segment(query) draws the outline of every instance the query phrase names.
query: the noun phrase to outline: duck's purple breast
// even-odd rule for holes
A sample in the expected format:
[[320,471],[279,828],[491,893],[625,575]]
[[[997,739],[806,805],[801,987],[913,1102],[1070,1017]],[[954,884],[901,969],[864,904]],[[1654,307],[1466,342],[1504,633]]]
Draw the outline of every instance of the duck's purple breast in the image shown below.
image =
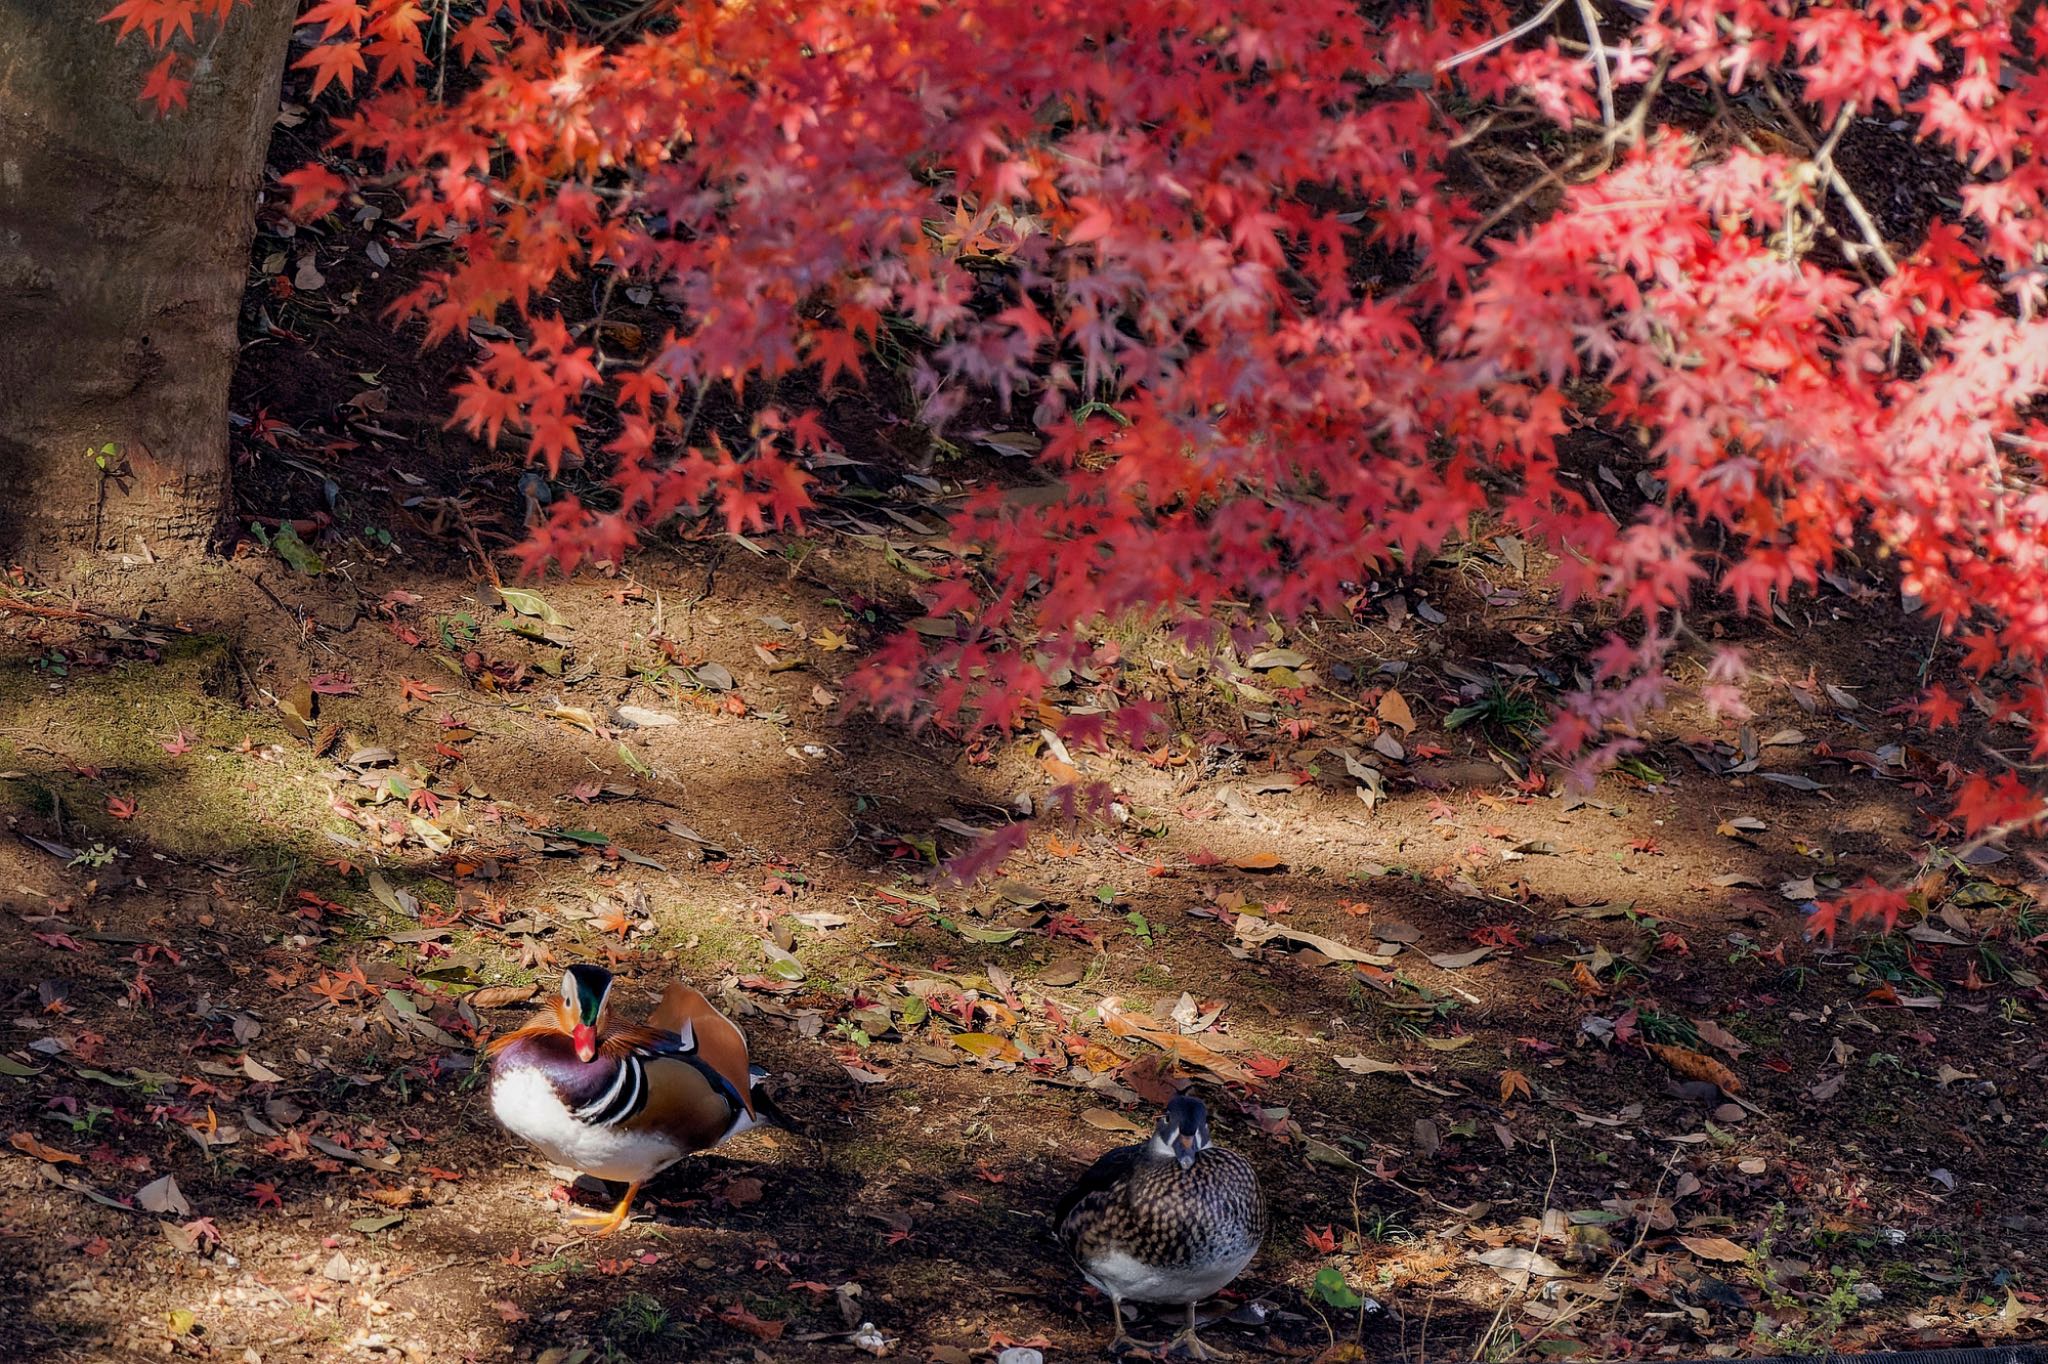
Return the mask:
[[616,1077],[619,1063],[601,1054],[589,1062],[577,1060],[572,1040],[566,1035],[550,1033],[546,1035],[519,1038],[498,1053],[493,1062],[494,1075],[530,1069],[544,1076],[568,1108],[573,1110],[591,1103],[607,1092]]

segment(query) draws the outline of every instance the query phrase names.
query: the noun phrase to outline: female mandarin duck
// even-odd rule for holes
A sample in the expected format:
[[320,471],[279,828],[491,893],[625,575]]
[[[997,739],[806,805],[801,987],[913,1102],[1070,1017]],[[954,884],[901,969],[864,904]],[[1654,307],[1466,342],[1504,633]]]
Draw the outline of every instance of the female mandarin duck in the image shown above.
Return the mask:
[[1117,1321],[1110,1353],[1135,1343],[1123,1330],[1122,1301],[1188,1305],[1188,1326],[1172,1343],[1200,1359],[1215,1357],[1195,1336],[1195,1305],[1235,1279],[1256,1253],[1266,1229],[1266,1211],[1254,1168],[1241,1156],[1212,1144],[1205,1106],[1196,1098],[1182,1094],[1171,1101],[1148,1141],[1110,1151],[1085,1172],[1056,1208],[1054,1220],[1058,1235],[1090,1283],[1110,1297]]
[[679,983],[670,984],[644,1026],[616,1023],[608,1012],[613,977],[599,966],[570,966],[549,1015],[490,1043],[492,1111],[504,1127],[533,1144],[553,1162],[628,1187],[610,1214],[579,1213],[597,1235],[607,1235],[622,1225],[642,1184],[689,1153],[705,1150],[757,1125],[791,1126],[754,1084],[762,1073],[750,1065],[746,1038],[699,991]]

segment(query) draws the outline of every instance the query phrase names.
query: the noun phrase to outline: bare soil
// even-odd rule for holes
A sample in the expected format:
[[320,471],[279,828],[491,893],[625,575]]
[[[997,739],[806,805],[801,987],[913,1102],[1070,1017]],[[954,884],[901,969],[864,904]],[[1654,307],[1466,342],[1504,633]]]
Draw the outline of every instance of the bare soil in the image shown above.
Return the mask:
[[[9,1002],[0,1121],[17,1138],[0,1165],[10,1359],[573,1358],[845,1358],[863,1321],[912,1359],[1042,1339],[1057,1358],[1096,1354],[1107,1323],[1052,1245],[1043,1217],[1065,1182],[1180,1083],[1209,1099],[1221,1137],[1257,1163],[1276,1214],[1268,1249],[1238,1288],[1269,1320],[1211,1328],[1219,1343],[1254,1353],[1314,1355],[1354,1328],[1304,1291],[1327,1266],[1386,1306],[1365,1337],[1374,1353],[1611,1355],[1940,1343],[2034,1332],[2043,1208],[2030,1174],[2045,1138],[2032,897],[2013,858],[1939,877],[1917,934],[1806,944],[1791,882],[1911,873],[1923,851],[1912,786],[1941,779],[1930,754],[1873,767],[1905,735],[1884,712],[1918,665],[1875,604],[1828,598],[1750,682],[1762,768],[1824,789],[1703,772],[1692,753],[1741,735],[1676,710],[1670,735],[1587,797],[1517,789],[1474,725],[1445,733],[1456,672],[1503,659],[1459,624],[1463,578],[1432,587],[1450,618],[1305,633],[1325,681],[1297,705],[1195,703],[1216,678],[1192,659],[1185,703],[1215,725],[1155,754],[1065,754],[1121,793],[1122,826],[1046,824],[993,887],[932,884],[929,863],[1071,775],[1040,740],[972,751],[844,715],[832,701],[870,628],[843,604],[889,569],[867,548],[829,536],[798,572],[734,549],[649,557],[628,577],[544,584],[565,649],[519,637],[480,585],[392,560],[299,579],[258,553],[195,571],[127,570],[123,626],[9,616],[0,697],[7,819],[0,988]],[[637,1001],[680,974],[727,1002],[815,1139],[754,1135],[665,1177],[629,1229],[603,1243],[573,1239],[561,1182],[492,1125],[471,1046],[524,1011],[464,1005],[476,986],[546,988],[572,960],[609,961]],[[1250,908],[1268,923],[1399,956],[1386,968],[1245,943],[1233,925]],[[1406,746],[1375,811],[1324,747],[1386,735]],[[1105,997],[1166,1037],[1184,995],[1207,1026],[1194,1064],[1102,1023]],[[1677,1043],[1726,1063],[1740,1094],[1686,1081],[1643,1043]],[[268,697],[318,677],[326,688],[307,740]],[[1532,1250],[1559,1272],[1526,1292],[1477,1255]],[[722,665],[733,687],[681,685],[659,641],[685,666]],[[1411,733],[1375,717],[1390,679],[1415,714]],[[135,1196],[168,1174],[184,1204],[149,1212]],[[1120,675],[1144,677],[1157,642],[1131,639]],[[1402,1066],[1360,1075],[1338,1057]]]

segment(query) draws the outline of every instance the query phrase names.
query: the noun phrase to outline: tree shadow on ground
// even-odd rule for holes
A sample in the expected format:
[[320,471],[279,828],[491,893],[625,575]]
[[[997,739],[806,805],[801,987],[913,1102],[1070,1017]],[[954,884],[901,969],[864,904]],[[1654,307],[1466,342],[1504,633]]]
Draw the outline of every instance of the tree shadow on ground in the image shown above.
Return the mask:
[[[1051,1247],[1042,1218],[1066,1182],[1174,1083],[1192,1081],[1263,1174],[1276,1225],[1248,1284],[1295,1314],[1279,1333],[1295,1349],[1325,1343],[1304,1288],[1325,1267],[1402,1312],[1381,1352],[1468,1353],[1498,1324],[1517,1350],[1569,1335],[1593,1355],[1747,1341],[1763,1319],[1817,1332],[1836,1270],[1884,1288],[1888,1331],[1994,1286],[2008,1250],[1962,1234],[1978,1199],[2031,1227],[2042,1211],[2005,1177],[2048,1127],[2022,1076],[2029,1057],[2007,886],[1953,878],[1969,939],[1808,948],[1784,884],[1910,864],[1912,812],[1903,786],[1830,773],[1827,796],[1688,773],[1674,747],[1659,785],[1609,778],[1586,805],[1453,774],[1369,812],[1340,784],[1266,796],[1227,769],[1193,781],[1135,760],[1078,757],[1125,792],[1134,826],[1035,841],[1003,892],[928,885],[926,857],[1049,780],[1023,750],[988,762],[809,704],[810,687],[837,688],[845,655],[810,653],[793,673],[752,654],[840,619],[822,587],[732,576],[712,601],[610,599],[610,583],[549,587],[577,638],[561,672],[483,688],[491,664],[536,666],[542,647],[495,628],[464,583],[411,582],[420,603],[312,646],[290,612],[242,594],[242,615],[179,611],[210,634],[53,674],[45,631],[0,666],[9,930],[0,948],[8,1053],[40,1073],[0,1077],[0,1119],[82,1162],[0,1161],[0,1225],[38,1229],[8,1264],[13,1358],[58,1360],[183,1350],[319,1358],[411,1344],[440,1359],[606,1343],[657,1360],[760,1345],[779,1358],[838,1357],[842,1298],[909,1349],[1045,1336],[1074,1353],[1099,1349],[1105,1319]],[[471,985],[536,985],[576,959],[612,960],[636,1002],[679,974],[720,992],[821,1141],[767,1148],[764,1137],[688,1164],[649,1192],[664,1220],[572,1252],[548,1179],[491,1124],[463,1035],[513,1025],[520,1009],[463,1009]],[[1182,995],[1220,1020],[1190,1037],[1259,1081],[1224,1084],[1199,1060],[1162,1068],[1152,1042],[1113,1036],[1091,1012],[1112,996],[1167,1038]],[[658,608],[688,662],[727,667],[731,689],[664,692],[637,671]],[[1523,1298],[1470,1255],[1504,1247],[1538,1250],[1590,1294]],[[262,695],[322,673],[348,679],[315,720],[340,732],[321,758]],[[1241,939],[1241,913],[1393,959],[1360,966]],[[1658,1063],[1645,1042],[1714,1054],[1741,1074],[1743,1107]],[[483,669],[404,641],[469,614]],[[192,1213],[110,1209],[81,1188],[122,1200],[170,1173]],[[664,709],[677,724],[593,734],[621,704]],[[971,1025],[1020,1047],[983,1062],[949,1040]],[[1744,1261],[1700,1259],[1678,1238],[1732,1237]],[[795,951],[801,979],[775,976],[777,934]],[[413,819],[444,820],[452,846],[426,844]],[[1283,870],[1239,871],[1266,852]]]

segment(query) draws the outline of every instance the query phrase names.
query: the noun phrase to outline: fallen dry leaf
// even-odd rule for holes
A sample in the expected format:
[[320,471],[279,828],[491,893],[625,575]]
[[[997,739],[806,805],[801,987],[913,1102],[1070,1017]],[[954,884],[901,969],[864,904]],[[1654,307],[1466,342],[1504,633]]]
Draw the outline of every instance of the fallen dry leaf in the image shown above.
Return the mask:
[[1310,948],[1335,961],[1365,963],[1383,967],[1392,963],[1394,957],[1362,951],[1338,940],[1303,931],[1283,928],[1258,915],[1242,912],[1235,922],[1235,932],[1239,940],[1256,947],[1278,939]]
[[531,983],[523,985],[511,985],[487,987],[477,990],[466,997],[466,1001],[475,1009],[493,1009],[526,1002],[534,997],[537,987]]
[[1520,1274],[1529,1274],[1541,1277],[1563,1277],[1566,1271],[1555,1262],[1535,1251],[1516,1247],[1502,1247],[1477,1255],[1478,1261],[1509,1277]]
[[159,1213],[172,1213],[182,1217],[191,1217],[192,1208],[172,1176],[165,1175],[141,1188],[135,1196],[136,1202],[146,1210]]
[[56,1164],[67,1162],[84,1164],[79,1156],[44,1144],[29,1132],[16,1132],[10,1139],[10,1145],[15,1149],[21,1151],[47,1163]]
[[719,1315],[719,1320],[727,1325],[766,1341],[779,1340],[785,1329],[785,1322],[764,1320],[753,1313],[741,1302],[736,1301]]
[[1740,1093],[1742,1083],[1728,1067],[1702,1053],[1674,1045],[1649,1043],[1645,1048],[1673,1071],[1684,1078],[1715,1084],[1728,1094]]
[[1114,1133],[1144,1136],[1151,1130],[1121,1114],[1105,1108],[1093,1108],[1083,1112],[1081,1120],[1098,1129]]
[[1750,1253],[1744,1248],[1723,1236],[1695,1237],[1680,1236],[1679,1240],[1691,1253],[1703,1259],[1727,1263],[1743,1262],[1750,1258]]
[[980,1059],[1001,1061],[1015,1064],[1023,1059],[1020,1049],[1009,1040],[990,1033],[969,1033],[955,1034],[951,1039],[954,1044]]
[[1698,1019],[1693,1022],[1701,1040],[1722,1051],[1732,1059],[1739,1059],[1751,1047],[1719,1024],[1707,1019]]
[[1137,1038],[1149,1042],[1186,1063],[1204,1068],[1221,1079],[1256,1086],[1259,1078],[1246,1068],[1191,1038],[1149,1027],[1136,1021],[1136,1016],[1125,1013],[1116,997],[1108,997],[1098,1007],[1098,1012],[1105,1026],[1116,1036]]

